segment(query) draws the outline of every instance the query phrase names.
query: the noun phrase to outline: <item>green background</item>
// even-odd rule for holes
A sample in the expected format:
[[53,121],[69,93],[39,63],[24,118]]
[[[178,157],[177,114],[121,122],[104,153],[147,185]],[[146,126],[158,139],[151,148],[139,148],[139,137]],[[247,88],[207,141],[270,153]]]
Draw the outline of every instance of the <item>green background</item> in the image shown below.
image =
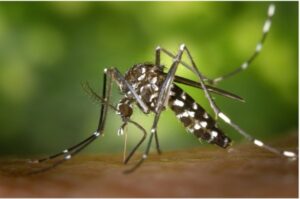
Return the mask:
[[[154,50],[159,44],[175,53],[181,43],[185,43],[191,51],[199,69],[208,77],[215,77],[229,72],[241,64],[250,56],[260,38],[268,6],[268,2],[111,2],[33,2],[29,3],[13,2],[0,2],[0,155],[24,155],[47,154],[57,152],[80,141],[90,135],[97,128],[99,105],[92,102],[82,89],[80,83],[86,80],[98,91],[101,87],[103,68],[115,65],[123,73],[134,64],[154,61]],[[248,70],[219,84],[219,87],[235,93],[243,97],[247,103],[242,103],[215,96],[217,103],[230,118],[252,135],[265,140],[271,140],[298,129],[298,2],[276,2],[277,7],[271,30],[261,53]],[[167,110],[162,114],[158,130],[162,150],[170,150],[207,145],[199,143],[197,139],[186,131],[171,111]],[[86,151],[103,153],[122,152],[124,137],[116,135],[121,121],[114,112],[110,111],[104,137],[92,144]],[[212,114],[202,91],[184,86],[182,87]],[[145,116],[136,108],[133,118],[144,126],[149,131],[154,114]],[[129,126],[128,142],[132,146],[139,138],[141,134],[134,127]],[[244,139],[232,129],[221,123],[225,132],[237,142]],[[118,88],[114,87],[114,101],[116,104],[121,95]],[[178,74],[194,79],[193,75],[181,69]],[[161,61],[168,66],[171,60],[164,56]]]

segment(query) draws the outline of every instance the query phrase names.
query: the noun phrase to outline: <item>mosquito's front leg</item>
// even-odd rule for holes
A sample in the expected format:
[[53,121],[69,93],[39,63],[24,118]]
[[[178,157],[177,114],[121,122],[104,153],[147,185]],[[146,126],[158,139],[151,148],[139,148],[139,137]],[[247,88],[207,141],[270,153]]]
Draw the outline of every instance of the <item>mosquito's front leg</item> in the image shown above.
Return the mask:
[[111,106],[109,102],[110,102],[111,89],[112,85],[112,78],[107,79],[106,69],[104,72],[103,81],[103,101],[101,97],[102,104],[101,102],[100,116],[98,126],[96,131],[89,137],[77,144],[67,149],[66,149],[59,153],[52,155],[48,157],[36,160],[31,160],[30,163],[40,163],[49,160],[55,159],[60,157],[63,156],[63,158],[54,162],[51,166],[35,171],[28,173],[30,174],[34,174],[46,171],[57,166],[70,159],[75,155],[81,151],[99,137],[103,132],[107,114],[108,111],[108,107]]

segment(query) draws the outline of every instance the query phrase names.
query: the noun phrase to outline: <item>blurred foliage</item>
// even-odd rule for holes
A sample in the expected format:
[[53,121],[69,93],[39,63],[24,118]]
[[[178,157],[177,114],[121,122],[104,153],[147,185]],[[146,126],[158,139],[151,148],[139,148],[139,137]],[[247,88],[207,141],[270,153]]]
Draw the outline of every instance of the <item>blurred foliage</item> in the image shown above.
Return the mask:
[[[91,101],[79,84],[87,79],[98,92],[102,85],[102,72],[105,67],[117,66],[123,73],[134,64],[154,60],[154,50],[159,44],[175,53],[181,43],[185,43],[190,49],[200,70],[209,77],[216,77],[230,71],[238,66],[251,55],[260,37],[268,6],[268,2],[29,2],[0,2],[0,9],[0,131],[0,154],[5,155],[43,154],[56,152],[78,142],[93,132],[97,125],[100,107]],[[261,53],[248,70],[219,84],[219,87],[235,93],[245,98],[247,103],[241,103],[215,96],[217,103],[237,124],[253,135],[267,140],[298,128],[298,2],[276,2],[277,7],[271,30]],[[162,149],[166,150],[203,145],[192,135],[188,134],[172,112],[168,110],[162,114],[158,131]],[[92,144],[87,151],[108,152],[122,152],[124,138],[117,135],[118,126],[121,122],[118,116],[110,111],[104,137]],[[182,85],[203,106],[212,113],[201,91]],[[133,119],[140,122],[149,130],[154,115],[144,116],[137,108]],[[138,140],[141,134],[133,126],[128,127],[128,139],[131,146]],[[222,123],[223,130],[237,142],[242,137]],[[118,89],[114,87],[114,102],[116,103],[120,96]],[[193,75],[181,69],[179,74],[195,79]],[[164,56],[162,62],[168,66],[171,60]]]

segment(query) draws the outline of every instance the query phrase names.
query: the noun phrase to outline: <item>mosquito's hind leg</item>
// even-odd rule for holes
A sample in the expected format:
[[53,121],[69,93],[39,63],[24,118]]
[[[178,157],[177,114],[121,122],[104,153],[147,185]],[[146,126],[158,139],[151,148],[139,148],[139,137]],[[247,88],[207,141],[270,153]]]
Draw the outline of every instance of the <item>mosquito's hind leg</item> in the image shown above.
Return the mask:
[[210,83],[215,84],[226,79],[235,75],[242,71],[246,70],[255,59],[260,53],[262,49],[264,43],[266,39],[270,29],[272,21],[272,19],[275,13],[275,6],[274,4],[270,4],[268,8],[268,14],[267,18],[264,23],[264,25],[262,31],[262,35],[259,41],[256,46],[255,50],[249,58],[245,61],[238,67],[232,71],[222,76],[206,80]]

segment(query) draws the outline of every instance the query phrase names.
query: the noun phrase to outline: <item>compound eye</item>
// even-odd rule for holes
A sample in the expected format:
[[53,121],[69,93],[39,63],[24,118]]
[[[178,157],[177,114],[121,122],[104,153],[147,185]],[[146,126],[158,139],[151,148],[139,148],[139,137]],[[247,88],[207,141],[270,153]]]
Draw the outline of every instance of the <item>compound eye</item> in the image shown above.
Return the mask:
[[132,115],[133,111],[131,107],[129,106],[131,105],[125,104],[121,104],[119,107],[119,111],[123,117],[130,117]]

